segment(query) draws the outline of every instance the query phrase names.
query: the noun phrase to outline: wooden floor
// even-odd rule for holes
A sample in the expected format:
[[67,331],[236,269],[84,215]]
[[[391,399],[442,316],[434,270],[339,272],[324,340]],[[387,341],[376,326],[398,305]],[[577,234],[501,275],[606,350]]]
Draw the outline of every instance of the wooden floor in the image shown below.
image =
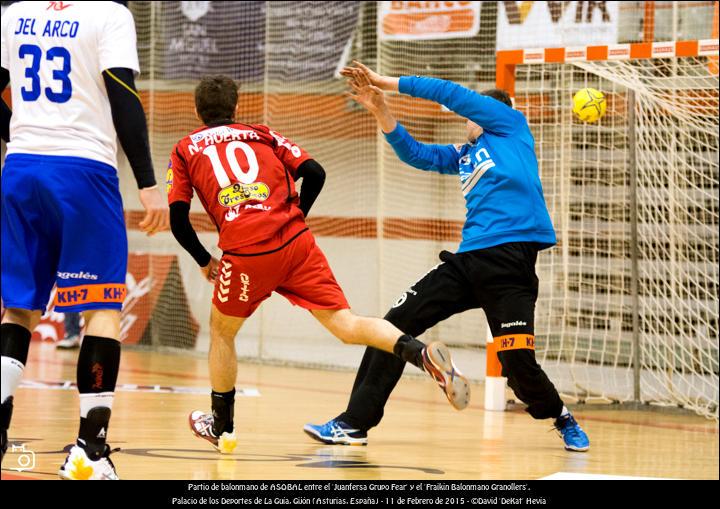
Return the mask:
[[[192,436],[186,423],[189,411],[209,408],[209,382],[205,360],[186,356],[127,351],[123,355],[119,384],[159,385],[192,392],[131,391],[127,386],[117,393],[109,435],[111,445],[123,449],[112,456],[121,478],[206,480],[215,479],[537,479],[560,472],[569,473],[672,478],[718,478],[718,424],[701,418],[669,412],[612,410],[606,406],[577,408],[575,414],[591,438],[592,446],[588,453],[565,452],[549,421],[534,421],[521,410],[494,414],[482,409],[482,386],[474,386],[474,403],[464,412],[453,411],[438,388],[428,379],[403,378],[391,399],[382,425],[371,433],[368,447],[326,446],[312,441],[301,431],[305,422],[322,422],[343,410],[355,374],[246,364],[240,364],[238,386],[249,394],[236,399],[236,412],[239,446],[234,456],[219,456],[208,444]],[[78,397],[75,390],[42,386],[30,388],[25,386],[18,391],[9,441],[35,452],[35,469],[20,473],[11,469],[19,460],[9,452],[2,466],[3,479],[21,477],[53,479],[65,455],[62,450],[74,440],[78,421]],[[56,352],[51,345],[33,345],[24,381],[52,383],[75,379],[76,352]]]

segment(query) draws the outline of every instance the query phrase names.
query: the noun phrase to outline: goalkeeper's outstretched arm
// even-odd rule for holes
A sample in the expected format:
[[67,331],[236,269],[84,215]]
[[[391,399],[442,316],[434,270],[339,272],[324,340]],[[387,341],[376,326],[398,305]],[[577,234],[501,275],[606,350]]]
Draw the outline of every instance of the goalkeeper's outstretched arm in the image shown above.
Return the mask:
[[486,130],[499,135],[511,135],[519,125],[523,125],[523,118],[521,113],[504,103],[486,95],[476,92],[451,81],[427,77],[411,76],[404,76],[399,78],[380,75],[361,63],[354,60],[354,67],[346,67],[341,71],[342,75],[356,81],[364,80],[381,90],[397,92],[433,101],[443,105],[452,111],[474,122]]
[[459,154],[457,148],[453,145],[423,144],[414,139],[395,118],[385,101],[383,91],[378,87],[372,84],[366,74],[362,72],[353,72],[351,68],[346,68],[342,74],[349,78],[348,84],[352,87],[354,94],[350,94],[350,98],[363,106],[374,115],[378,124],[400,160],[418,169],[433,171],[445,174],[457,174]]

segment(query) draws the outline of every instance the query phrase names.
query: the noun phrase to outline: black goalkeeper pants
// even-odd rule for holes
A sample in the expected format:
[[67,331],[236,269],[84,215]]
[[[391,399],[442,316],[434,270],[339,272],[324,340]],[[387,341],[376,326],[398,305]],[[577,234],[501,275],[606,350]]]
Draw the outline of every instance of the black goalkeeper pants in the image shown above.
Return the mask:
[[[528,405],[527,410],[535,419],[556,418],[561,414],[563,403],[556,389],[534,358],[534,310],[538,292],[538,281],[535,271],[538,247],[535,243],[509,243],[489,248],[455,254],[444,251],[439,254],[441,262],[401,296],[385,317],[403,332],[418,337],[431,327],[453,315],[471,309],[482,308],[485,312],[494,338],[515,338],[519,341],[505,341],[506,348],[497,353],[502,366],[502,374],[517,397]],[[364,355],[355,380],[347,410],[337,417],[352,427],[367,430],[377,425],[383,417],[385,404],[401,376],[406,363],[392,354],[368,347]]]

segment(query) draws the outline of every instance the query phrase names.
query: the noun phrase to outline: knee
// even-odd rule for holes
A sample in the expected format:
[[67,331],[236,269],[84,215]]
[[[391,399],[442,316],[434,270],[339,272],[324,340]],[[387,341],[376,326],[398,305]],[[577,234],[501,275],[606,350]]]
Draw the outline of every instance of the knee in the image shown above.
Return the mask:
[[220,320],[211,320],[210,327],[211,337],[211,341],[215,342],[230,343],[234,344],[234,341],[236,333],[236,329],[228,324]]
[[361,318],[349,312],[343,316],[332,325],[331,333],[341,340],[342,343],[350,345],[354,344],[358,344],[357,338],[358,336],[357,331],[360,326],[360,322]]
[[313,311],[313,314],[324,327],[334,336],[346,344],[355,344],[356,340],[356,332],[359,326],[359,317],[355,315],[349,310],[345,309],[341,310],[323,310]]
[[120,334],[121,312],[117,310],[103,309],[105,310],[90,310],[83,312],[84,319],[86,324],[85,329],[85,334],[89,336],[95,336],[108,338],[118,340]]
[[16,324],[25,328],[32,332],[39,322],[41,314],[38,310],[34,311],[17,308],[7,308],[2,319],[2,323],[11,323]]

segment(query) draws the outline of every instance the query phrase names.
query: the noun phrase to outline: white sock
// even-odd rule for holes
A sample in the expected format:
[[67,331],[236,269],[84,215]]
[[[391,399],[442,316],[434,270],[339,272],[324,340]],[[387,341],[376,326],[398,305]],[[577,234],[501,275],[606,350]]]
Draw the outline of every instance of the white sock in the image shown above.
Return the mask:
[[80,414],[82,418],[86,418],[91,409],[99,407],[105,407],[111,410],[114,398],[114,392],[104,392],[100,393],[80,394]]
[[21,381],[24,368],[24,365],[16,359],[10,357],[2,356],[1,359],[1,379],[0,402],[4,402],[9,397],[14,395]]
[[563,406],[560,416],[560,417],[564,417],[570,414],[570,413],[566,406]]

